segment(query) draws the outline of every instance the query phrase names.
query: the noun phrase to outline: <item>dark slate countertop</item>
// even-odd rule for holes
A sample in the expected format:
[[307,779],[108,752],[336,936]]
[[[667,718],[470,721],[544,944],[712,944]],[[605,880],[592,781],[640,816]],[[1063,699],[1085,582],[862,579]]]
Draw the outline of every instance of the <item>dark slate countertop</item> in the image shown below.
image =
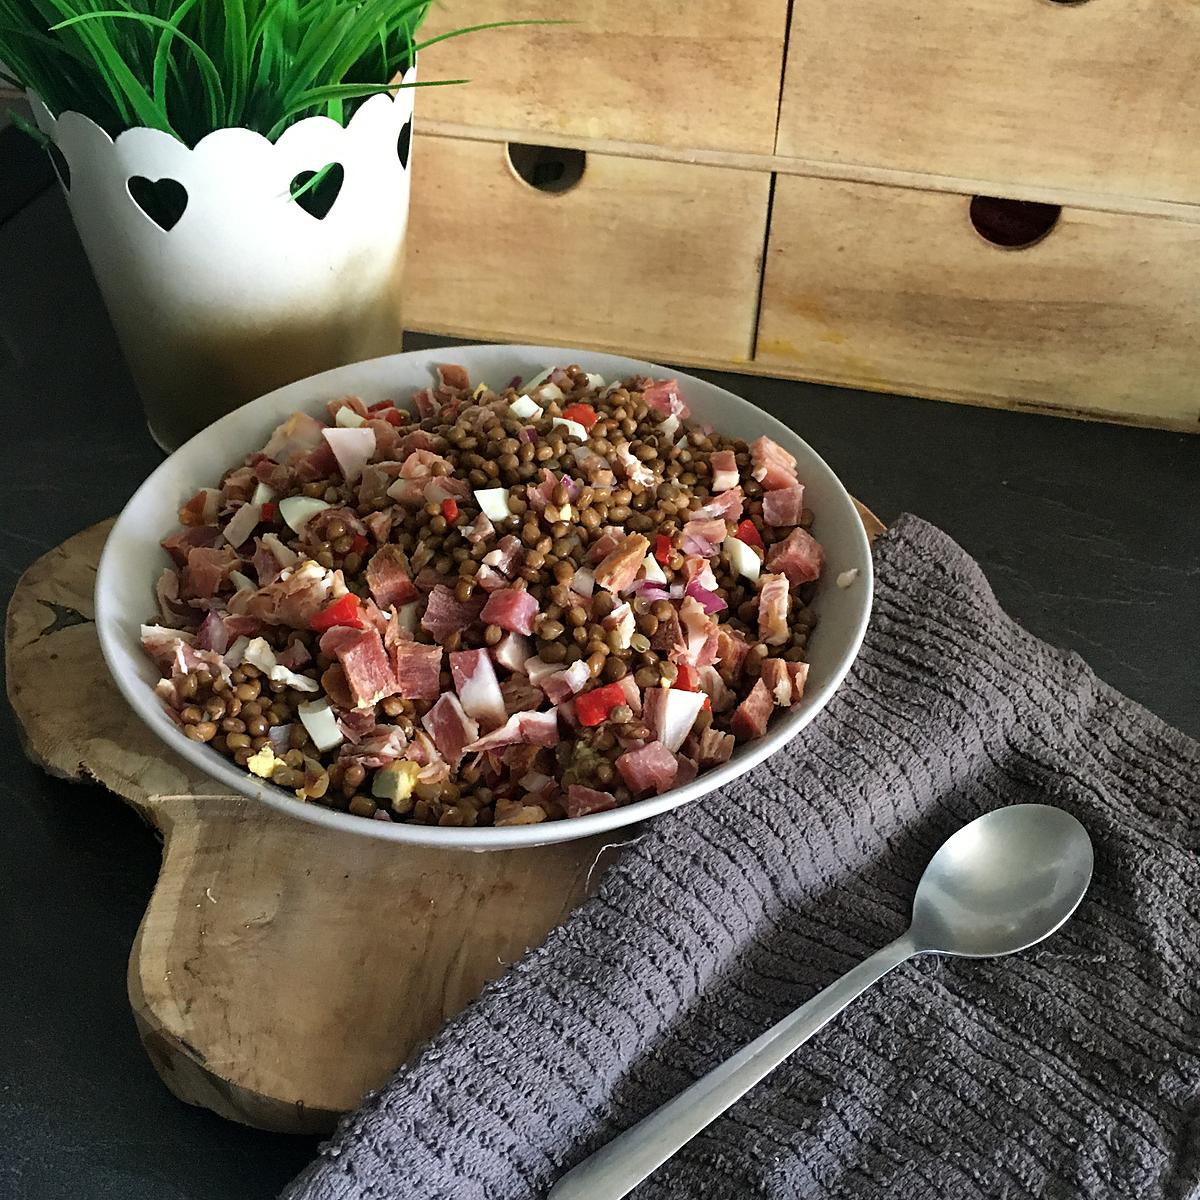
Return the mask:
[[[1041,637],[1079,652],[1104,678],[1192,736],[1200,736],[1200,679],[1196,654],[1200,617],[1200,438],[770,380],[702,373],[745,395],[792,426],[820,451],[856,494],[886,522],[907,509],[941,525],[981,561],[1007,610]],[[0,716],[0,797],[5,825],[0,859],[0,1200],[268,1200],[308,1160],[315,1142],[244,1129],[175,1100],[160,1082],[139,1045],[124,990],[127,955],[156,876],[160,851],[154,836],[121,802],[101,791],[49,779],[24,759],[13,717],[5,705]],[[0,483],[0,573],[7,598],[24,568],[67,536],[117,511],[160,457],[145,430],[133,391],[61,198],[56,192],[10,186],[7,213],[0,185],[0,397],[11,437]]]

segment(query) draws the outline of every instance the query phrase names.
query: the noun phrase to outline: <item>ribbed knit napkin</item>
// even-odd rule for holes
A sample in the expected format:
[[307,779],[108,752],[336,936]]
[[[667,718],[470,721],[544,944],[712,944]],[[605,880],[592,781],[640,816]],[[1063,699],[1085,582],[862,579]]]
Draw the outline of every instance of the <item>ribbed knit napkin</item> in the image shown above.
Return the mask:
[[1200,1184],[1200,746],[1101,683],[1078,657],[1049,648],[1003,615],[977,565],[941,531],[906,517],[878,542],[876,607],[862,655],[830,705],[788,748],[725,790],[658,820],[609,872],[598,894],[458,1018],[344,1125],[286,1196],[298,1200],[534,1200],[584,1155],[664,1102],[906,927],[915,882],[938,845],[959,826],[1000,805],[1038,801],[1063,807],[1083,821],[1096,846],[1095,880],[1074,918],[1051,939],[1026,953],[999,960],[916,959],[887,976],[633,1193],[641,1200],[744,1198],[1196,1197]]

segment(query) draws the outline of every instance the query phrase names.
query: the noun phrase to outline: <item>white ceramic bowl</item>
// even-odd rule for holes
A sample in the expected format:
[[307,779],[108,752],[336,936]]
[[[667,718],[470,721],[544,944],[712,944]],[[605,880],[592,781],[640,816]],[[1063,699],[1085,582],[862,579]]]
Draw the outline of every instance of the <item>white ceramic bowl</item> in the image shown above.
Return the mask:
[[[396,355],[335,369],[280,389],[229,414],[178,449],[141,486],[123,510],[104,548],[96,583],[96,619],[102,651],[116,683],[134,710],[172,749],[226,787],[318,825],[402,843],[479,850],[546,844],[610,831],[675,808],[715,790],[791,742],[828,701],[855,658],[867,625],[872,597],[872,564],[865,532],[850,497],[828,465],[792,431],[745,400],[707,382],[644,362],[605,354],[538,347],[480,345]],[[805,696],[796,708],[776,718],[765,738],[740,746],[726,764],[704,773],[686,786],[611,811],[528,826],[501,828],[442,828],[367,820],[305,802],[246,773],[210,747],[189,740],[168,716],[152,690],[158,674],[140,648],[139,625],[155,612],[154,583],[168,561],[158,542],[177,528],[180,504],[266,441],[275,426],[296,409],[319,413],[327,400],[353,393],[371,403],[384,399],[402,400],[431,382],[433,367],[442,362],[462,363],[474,380],[501,386],[514,376],[529,378],[548,365],[575,363],[610,380],[637,374],[678,378],[694,416],[726,433],[747,439],[767,434],[793,454],[815,519],[812,531],[825,548],[826,564],[815,607],[820,619],[809,646],[810,674]],[[836,587],[835,576],[855,567],[859,574],[850,588]]]

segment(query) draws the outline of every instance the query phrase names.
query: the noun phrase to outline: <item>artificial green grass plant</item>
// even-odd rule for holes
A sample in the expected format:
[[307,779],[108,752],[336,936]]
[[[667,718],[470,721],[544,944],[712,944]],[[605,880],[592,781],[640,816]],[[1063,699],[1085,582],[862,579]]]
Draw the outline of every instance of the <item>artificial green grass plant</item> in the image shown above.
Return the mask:
[[275,140],[288,126],[309,115],[326,115],[343,124],[364,97],[418,83],[394,81],[408,69],[420,49],[462,33],[528,22],[494,22],[460,29],[420,42],[416,36],[432,0],[0,0],[0,59],[12,73],[0,79],[36,92],[55,115],[71,110],[86,114],[112,136],[135,125],[158,128],[190,146],[220,127],[247,127]]

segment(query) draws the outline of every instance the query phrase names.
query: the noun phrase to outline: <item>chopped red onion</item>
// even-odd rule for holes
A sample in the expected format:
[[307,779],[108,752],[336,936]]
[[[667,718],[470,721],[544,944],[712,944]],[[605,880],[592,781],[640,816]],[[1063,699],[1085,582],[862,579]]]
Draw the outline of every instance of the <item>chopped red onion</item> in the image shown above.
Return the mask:
[[727,603],[714,591],[703,586],[698,579],[694,579],[686,586],[686,595],[690,596],[697,601],[708,615],[724,610],[728,607]]

